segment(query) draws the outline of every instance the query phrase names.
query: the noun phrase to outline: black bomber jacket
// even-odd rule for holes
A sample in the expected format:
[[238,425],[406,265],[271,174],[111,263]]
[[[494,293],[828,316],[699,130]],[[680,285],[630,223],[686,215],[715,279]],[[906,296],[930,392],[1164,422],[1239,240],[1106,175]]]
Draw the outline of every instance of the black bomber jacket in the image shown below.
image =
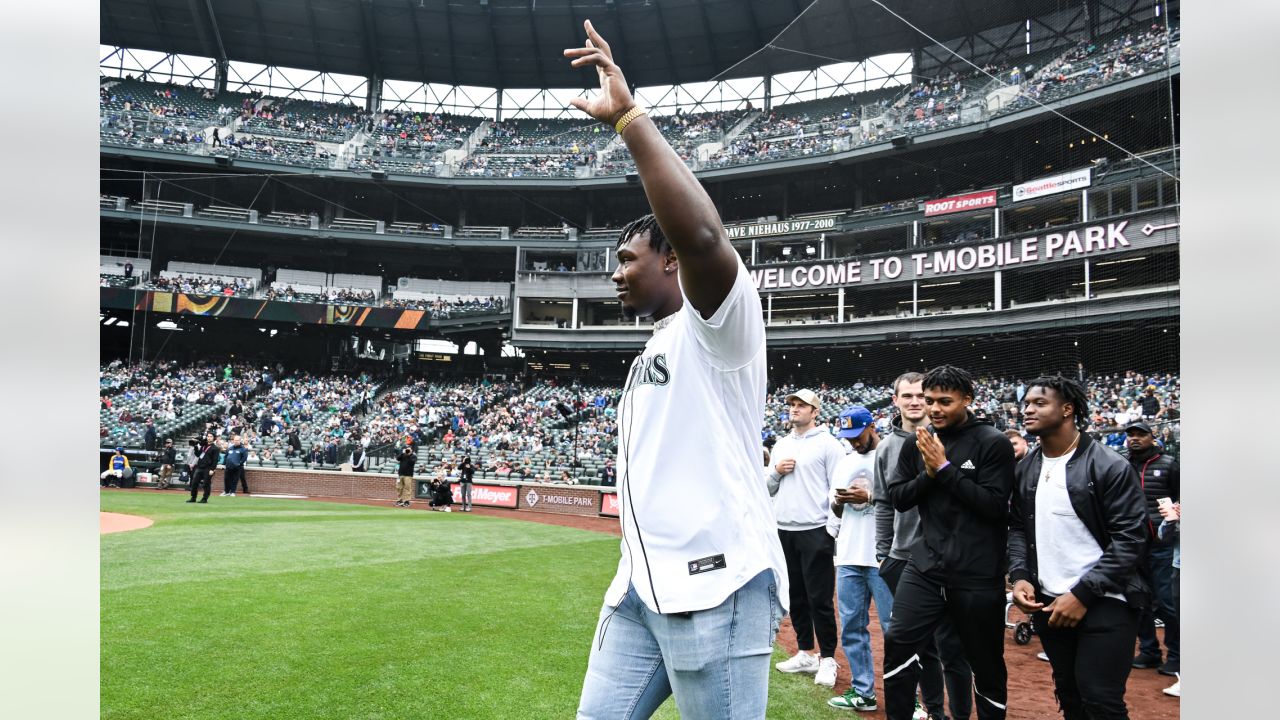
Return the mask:
[[[1087,607],[1107,592],[1121,593],[1132,607],[1143,608],[1150,604],[1151,585],[1145,576],[1144,561],[1151,538],[1143,492],[1136,473],[1125,458],[1082,433],[1077,450],[1066,465],[1067,490],[1073,509],[1103,550],[1103,555],[1070,592]],[[1026,579],[1038,588],[1035,524],[1036,493],[1042,466],[1042,451],[1037,447],[1018,464],[1011,506],[1008,558],[1010,583]]]

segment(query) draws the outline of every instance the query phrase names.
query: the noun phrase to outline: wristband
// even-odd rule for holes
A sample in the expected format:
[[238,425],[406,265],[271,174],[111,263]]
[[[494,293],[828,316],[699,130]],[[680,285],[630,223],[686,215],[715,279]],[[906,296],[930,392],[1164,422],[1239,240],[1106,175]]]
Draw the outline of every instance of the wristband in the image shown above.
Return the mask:
[[620,118],[615,127],[616,132],[620,135],[623,131],[632,121],[641,116],[646,114],[644,110],[638,106],[635,106],[628,111]]

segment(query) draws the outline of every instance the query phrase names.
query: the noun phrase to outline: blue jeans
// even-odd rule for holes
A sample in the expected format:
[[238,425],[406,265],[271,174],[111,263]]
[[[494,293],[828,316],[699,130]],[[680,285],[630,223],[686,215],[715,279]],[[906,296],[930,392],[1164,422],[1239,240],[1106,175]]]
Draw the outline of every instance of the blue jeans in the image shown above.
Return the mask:
[[841,640],[849,665],[852,677],[851,686],[865,697],[874,695],[874,662],[872,656],[868,626],[870,621],[869,610],[873,597],[876,606],[882,632],[887,634],[893,605],[893,595],[876,567],[849,565],[836,566],[838,602],[841,626]]
[[745,584],[717,607],[688,613],[658,614],[648,609],[630,588],[617,608],[603,606],[591,650],[577,717],[581,720],[628,720],[649,718],[672,693],[682,718],[764,718],[768,694],[769,664],[781,616],[773,572],[767,569]]

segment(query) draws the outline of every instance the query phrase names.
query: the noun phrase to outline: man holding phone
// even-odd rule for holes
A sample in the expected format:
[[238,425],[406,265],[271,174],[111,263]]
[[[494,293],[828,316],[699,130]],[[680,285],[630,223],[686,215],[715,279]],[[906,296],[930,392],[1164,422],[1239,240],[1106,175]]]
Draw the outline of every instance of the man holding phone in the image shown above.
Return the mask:
[[[1144,609],[1139,625],[1139,655],[1133,659],[1132,667],[1142,669],[1158,668],[1160,674],[1175,676],[1180,672],[1180,622],[1173,600],[1172,577],[1173,546],[1165,541],[1153,542],[1146,559],[1147,570],[1154,583],[1155,600],[1149,609]],[[1158,500],[1167,497],[1174,501],[1180,501],[1180,473],[1177,461],[1158,447],[1151,427],[1144,421],[1135,421],[1128,424],[1125,430],[1129,462],[1138,475],[1140,486],[1145,496],[1149,526],[1153,537],[1162,521]],[[1156,634],[1154,622],[1157,616],[1164,622],[1164,643],[1168,655],[1162,660],[1160,643]]]
[[839,461],[834,469],[831,509],[837,530],[835,559],[837,591],[841,624],[841,642],[847,657],[852,678],[849,690],[841,696],[829,699],[828,706],[869,712],[878,709],[874,688],[874,666],[868,629],[870,604],[874,599],[882,632],[887,632],[894,603],[889,589],[879,574],[876,556],[876,520],[872,497],[877,449],[880,442],[871,413],[865,407],[855,405],[844,410],[838,418],[837,436],[849,441],[854,450]]

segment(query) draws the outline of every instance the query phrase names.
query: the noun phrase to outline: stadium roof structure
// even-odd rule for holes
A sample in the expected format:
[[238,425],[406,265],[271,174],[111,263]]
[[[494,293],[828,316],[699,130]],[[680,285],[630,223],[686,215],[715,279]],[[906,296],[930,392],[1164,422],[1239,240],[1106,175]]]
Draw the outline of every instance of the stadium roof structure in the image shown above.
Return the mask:
[[583,43],[582,21],[589,18],[613,47],[632,85],[651,86],[768,75],[901,52],[932,44],[922,34],[888,12],[886,7],[942,42],[1027,19],[1027,4],[1012,0],[821,0],[809,9],[810,0],[100,0],[100,43],[108,45],[374,78],[509,89],[582,88],[595,86],[594,73],[570,68],[561,51]]

